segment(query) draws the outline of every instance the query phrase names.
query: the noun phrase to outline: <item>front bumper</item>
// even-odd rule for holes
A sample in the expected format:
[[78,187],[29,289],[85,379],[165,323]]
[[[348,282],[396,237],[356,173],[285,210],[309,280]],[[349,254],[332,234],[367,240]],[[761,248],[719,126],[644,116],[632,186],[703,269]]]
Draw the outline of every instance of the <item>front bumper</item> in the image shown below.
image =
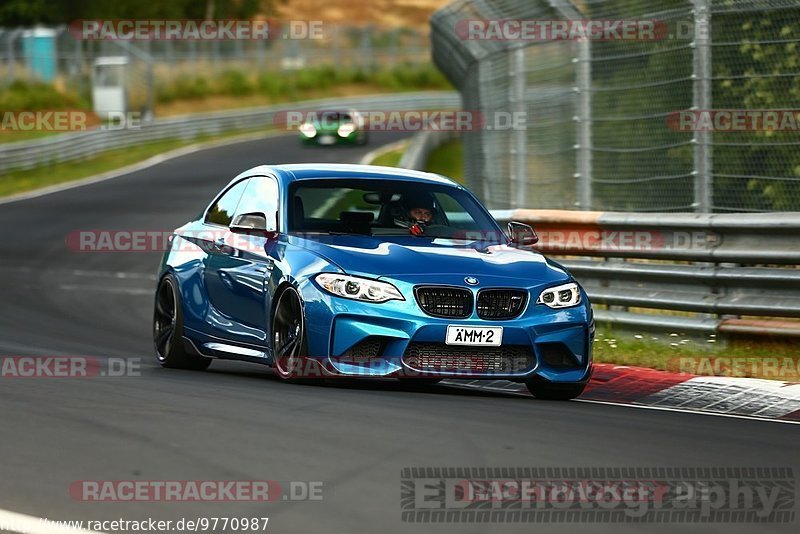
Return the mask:
[[[413,284],[391,280],[406,297],[406,301],[391,301],[380,304],[361,302],[333,296],[321,290],[314,282],[308,281],[300,287],[305,304],[306,328],[308,340],[308,360],[322,368],[324,374],[348,377],[395,378],[417,378],[421,377],[503,379],[518,381],[537,379],[557,383],[578,383],[587,381],[591,368],[591,348],[594,332],[591,308],[584,293],[581,305],[557,311],[535,303],[540,289],[556,284],[546,284],[530,288],[528,302],[520,317],[508,320],[485,320],[478,317],[476,311],[466,319],[439,318],[426,315],[414,299]],[[444,344],[448,325],[471,326],[503,326],[502,348],[482,348]],[[489,285],[471,289],[476,292]]]

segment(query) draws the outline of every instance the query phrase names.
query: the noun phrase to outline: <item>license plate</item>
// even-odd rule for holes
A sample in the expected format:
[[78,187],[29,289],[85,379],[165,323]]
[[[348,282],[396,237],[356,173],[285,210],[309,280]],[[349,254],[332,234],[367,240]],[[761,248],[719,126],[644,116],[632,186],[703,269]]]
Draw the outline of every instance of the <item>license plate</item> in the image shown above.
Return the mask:
[[469,327],[453,325],[449,325],[447,329],[446,344],[451,345],[480,346],[500,346],[502,343],[503,327]]
[[320,145],[329,145],[334,144],[335,140],[333,136],[328,135],[327,135],[320,136],[319,141]]

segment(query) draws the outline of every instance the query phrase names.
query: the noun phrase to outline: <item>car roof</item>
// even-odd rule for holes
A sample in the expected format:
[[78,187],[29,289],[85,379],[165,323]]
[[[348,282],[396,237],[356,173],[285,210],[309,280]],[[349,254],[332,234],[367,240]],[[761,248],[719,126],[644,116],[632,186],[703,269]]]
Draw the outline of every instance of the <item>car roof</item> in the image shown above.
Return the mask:
[[460,187],[456,182],[444,176],[425,172],[394,167],[350,164],[338,164],[319,163],[315,164],[295,164],[265,165],[253,168],[240,175],[256,175],[260,173],[275,174],[284,184],[309,179],[321,179],[340,180],[344,179],[397,180],[420,182],[433,184],[450,185]]

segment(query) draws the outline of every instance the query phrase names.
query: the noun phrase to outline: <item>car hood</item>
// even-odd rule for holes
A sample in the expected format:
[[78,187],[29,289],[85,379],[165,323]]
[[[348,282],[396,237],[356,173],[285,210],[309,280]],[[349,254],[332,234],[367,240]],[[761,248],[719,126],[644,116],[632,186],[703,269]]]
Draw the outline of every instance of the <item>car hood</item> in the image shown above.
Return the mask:
[[386,277],[404,280],[418,280],[439,275],[484,276],[523,279],[529,282],[566,280],[570,276],[562,268],[535,251],[517,249],[506,245],[472,246],[463,241],[394,236],[388,242],[385,236],[378,237],[346,235],[319,235],[312,238],[291,237],[292,242],[323,257],[349,274],[361,275],[375,278]]

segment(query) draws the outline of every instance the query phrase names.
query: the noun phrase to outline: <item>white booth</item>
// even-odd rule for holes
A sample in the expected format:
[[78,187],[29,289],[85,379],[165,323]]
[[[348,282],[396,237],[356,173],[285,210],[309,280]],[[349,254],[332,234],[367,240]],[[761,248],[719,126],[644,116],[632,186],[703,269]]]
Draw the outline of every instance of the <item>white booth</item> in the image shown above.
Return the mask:
[[129,60],[125,57],[108,56],[97,58],[94,62],[92,72],[92,96],[94,112],[101,118],[107,118],[110,112],[118,114],[127,114],[128,110],[127,91],[127,77]]

